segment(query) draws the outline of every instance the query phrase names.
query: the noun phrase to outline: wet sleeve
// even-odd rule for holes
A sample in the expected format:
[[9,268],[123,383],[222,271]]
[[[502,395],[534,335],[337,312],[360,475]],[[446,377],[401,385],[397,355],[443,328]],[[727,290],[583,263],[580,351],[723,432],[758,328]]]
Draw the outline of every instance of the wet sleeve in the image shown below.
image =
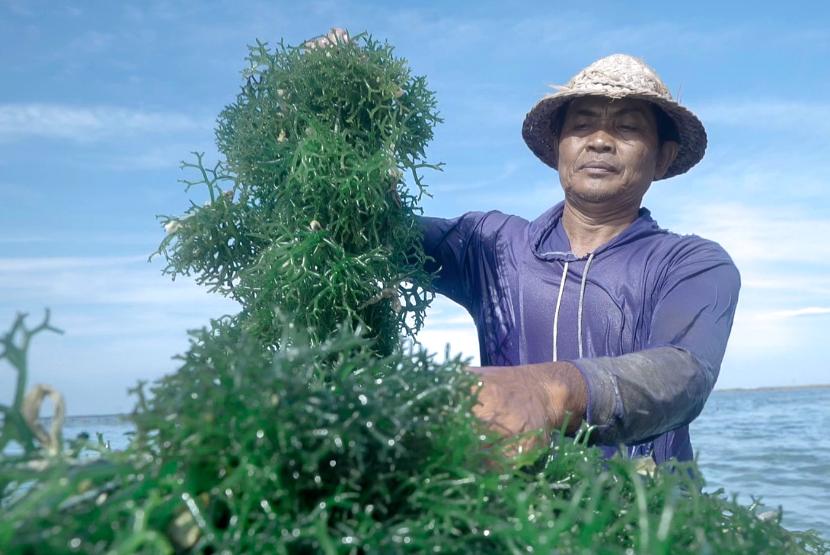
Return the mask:
[[740,275],[728,255],[715,243],[698,239],[698,243],[683,249],[671,260],[654,293],[649,335],[644,350],[620,356],[571,361],[580,369],[588,389],[587,421],[597,427],[593,437],[601,444],[635,443],[649,440],[661,434],[689,423],[699,414],[715,383],[731,329],[740,286]]
[[426,255],[430,258],[425,267],[427,271],[436,274],[433,284],[434,291],[448,297],[472,312],[475,300],[479,297],[481,266],[486,257],[482,256],[495,243],[497,230],[493,229],[487,223],[489,213],[469,212],[460,217],[449,219],[429,217],[418,217],[423,234],[423,244]]

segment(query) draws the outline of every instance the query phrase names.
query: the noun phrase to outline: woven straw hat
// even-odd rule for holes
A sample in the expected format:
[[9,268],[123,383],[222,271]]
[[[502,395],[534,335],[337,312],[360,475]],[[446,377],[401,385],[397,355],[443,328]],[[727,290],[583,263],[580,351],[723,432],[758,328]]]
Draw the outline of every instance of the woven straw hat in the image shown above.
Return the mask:
[[677,156],[662,179],[684,173],[702,159],[706,148],[707,140],[705,129],[699,119],[690,111],[673,100],[667,88],[653,69],[638,58],[622,54],[615,54],[596,61],[573,77],[565,86],[557,87],[558,92],[544,96],[525,117],[522,132],[523,138],[532,151],[545,163],[553,168],[557,167],[553,124],[559,110],[571,99],[586,96],[601,96],[613,99],[634,98],[645,100],[659,106],[671,119],[678,129],[679,143]]

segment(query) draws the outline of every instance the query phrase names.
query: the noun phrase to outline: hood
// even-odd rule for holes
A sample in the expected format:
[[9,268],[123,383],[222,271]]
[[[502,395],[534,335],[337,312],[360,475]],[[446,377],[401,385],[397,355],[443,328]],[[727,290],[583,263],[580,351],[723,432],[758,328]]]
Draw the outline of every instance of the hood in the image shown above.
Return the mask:
[[[529,224],[528,233],[530,247],[533,253],[538,259],[548,261],[557,260],[566,261],[573,261],[587,258],[587,255],[583,257],[577,257],[568,250],[567,237],[561,223],[564,206],[564,200],[541,215]],[[650,211],[645,208],[640,208],[638,216],[629,226],[610,241],[596,249],[592,254],[596,257],[606,252],[631,243],[639,239],[657,234],[666,233],[651,216]],[[563,238],[561,250],[542,249],[542,245],[546,238],[555,233],[560,233]]]

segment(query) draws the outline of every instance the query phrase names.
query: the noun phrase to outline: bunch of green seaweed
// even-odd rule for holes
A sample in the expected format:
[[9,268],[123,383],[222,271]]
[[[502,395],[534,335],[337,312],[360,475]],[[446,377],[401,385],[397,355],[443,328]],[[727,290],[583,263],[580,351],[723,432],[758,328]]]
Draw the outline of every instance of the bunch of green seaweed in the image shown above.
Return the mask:
[[[416,217],[422,188],[425,148],[438,121],[433,95],[388,45],[361,36],[323,48],[253,46],[240,95],[220,116],[216,136],[223,161],[208,170],[201,155],[188,165],[200,176],[186,185],[207,187],[208,204],[194,203],[182,217],[162,217],[168,233],[159,249],[172,276],[187,275],[240,303],[241,311],[194,332],[177,371],[148,387],[135,387],[134,438],[126,449],[115,452],[80,437],[48,451],[23,414],[28,350],[33,336],[52,329],[48,319],[29,329],[22,314],[3,337],[0,359],[18,375],[13,403],[3,406],[0,466],[0,553],[661,553],[826,553],[829,547],[812,533],[786,531],[779,515],[771,521],[719,493],[705,494],[695,465],[668,465],[646,473],[622,457],[606,460],[590,444],[590,428],[573,437],[555,433],[545,446],[516,456],[510,440],[493,436],[474,418],[476,379],[458,358],[442,362],[402,339],[417,332],[431,297]],[[14,455],[5,448],[13,441],[21,448]],[[414,195],[408,190],[404,175],[411,175]]]

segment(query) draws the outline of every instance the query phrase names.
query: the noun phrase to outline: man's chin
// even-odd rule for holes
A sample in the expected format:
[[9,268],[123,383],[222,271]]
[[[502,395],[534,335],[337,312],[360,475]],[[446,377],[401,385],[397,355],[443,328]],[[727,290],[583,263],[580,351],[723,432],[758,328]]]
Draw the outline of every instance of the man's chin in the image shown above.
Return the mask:
[[620,192],[619,188],[614,187],[607,184],[593,184],[589,186],[576,187],[570,191],[570,197],[584,203],[597,204],[602,204],[619,202]]

